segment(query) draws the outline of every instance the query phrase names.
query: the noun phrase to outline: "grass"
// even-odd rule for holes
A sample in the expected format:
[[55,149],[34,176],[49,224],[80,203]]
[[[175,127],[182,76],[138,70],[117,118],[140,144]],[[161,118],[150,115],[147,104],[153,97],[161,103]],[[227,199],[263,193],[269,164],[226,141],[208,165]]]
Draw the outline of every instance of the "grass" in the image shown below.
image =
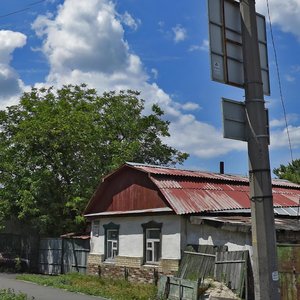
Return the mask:
[[123,280],[100,278],[96,276],[82,275],[77,273],[68,274],[55,276],[28,274],[17,275],[17,279],[33,282],[42,285],[50,286],[63,289],[74,292],[78,292],[89,295],[100,296],[114,300],[150,300],[155,299],[157,290],[155,286],[150,284],[143,284],[133,283]]
[[[3,300],[29,300],[26,294],[20,293],[16,294],[12,289],[1,289],[0,292],[0,299]],[[31,298],[29,299],[34,299],[35,298]]]

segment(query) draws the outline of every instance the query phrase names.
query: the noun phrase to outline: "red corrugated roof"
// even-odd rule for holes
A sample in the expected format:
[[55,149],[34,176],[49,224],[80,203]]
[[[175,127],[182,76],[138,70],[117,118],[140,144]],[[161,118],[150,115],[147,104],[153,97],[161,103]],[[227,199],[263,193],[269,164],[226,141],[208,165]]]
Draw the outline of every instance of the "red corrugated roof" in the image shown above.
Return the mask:
[[129,165],[133,166],[135,168],[148,173],[159,175],[179,176],[184,177],[192,177],[196,178],[225,180],[234,181],[243,181],[247,182],[249,180],[245,177],[237,176],[233,175],[204,172],[199,171],[187,170],[173,168],[157,166],[139,164],[131,163]]
[[[249,183],[249,178],[245,176],[238,175],[224,174],[208,172],[193,170],[188,170],[166,167],[153,165],[149,165],[136,163],[126,163],[126,164],[144,172],[156,175],[178,176],[183,177],[190,177],[208,179],[226,181],[244,182]],[[295,188],[299,188],[300,190],[300,185],[290,182],[286,180],[278,179],[272,179],[272,184],[276,186],[288,187]]]
[[[238,176],[185,170],[138,164],[131,163],[130,166],[142,171],[148,173],[150,178],[159,189],[173,210],[178,214],[185,214],[206,212],[221,211],[236,209],[250,208],[249,191],[249,181],[247,177]],[[300,197],[300,185],[295,184],[284,180],[273,180],[273,202],[275,207],[294,206],[298,206]]]

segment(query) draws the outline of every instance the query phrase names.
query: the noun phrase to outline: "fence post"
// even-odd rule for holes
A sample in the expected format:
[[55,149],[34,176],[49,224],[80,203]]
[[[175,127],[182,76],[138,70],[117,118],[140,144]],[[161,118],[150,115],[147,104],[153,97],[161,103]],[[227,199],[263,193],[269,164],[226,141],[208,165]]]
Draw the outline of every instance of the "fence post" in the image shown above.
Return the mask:
[[64,238],[61,238],[61,274],[64,274],[64,247],[65,249],[64,244]]

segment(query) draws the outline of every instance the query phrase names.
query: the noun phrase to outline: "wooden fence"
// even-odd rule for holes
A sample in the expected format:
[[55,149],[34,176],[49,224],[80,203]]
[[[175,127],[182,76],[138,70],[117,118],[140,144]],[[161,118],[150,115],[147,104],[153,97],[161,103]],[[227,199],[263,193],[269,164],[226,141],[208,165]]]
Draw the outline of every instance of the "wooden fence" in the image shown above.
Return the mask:
[[87,265],[87,256],[90,250],[89,240],[80,239],[72,238],[44,238],[40,240],[39,255],[39,272],[43,274],[62,274],[72,272],[77,272],[85,274]]
[[201,246],[189,245],[184,251],[182,260],[178,271],[177,278],[203,282],[204,278],[213,278],[218,281],[223,282],[241,298],[244,299],[254,299],[253,290],[253,276],[248,251],[234,251],[228,252],[227,247],[205,246]]
[[185,279],[196,280],[214,276],[214,266],[216,254],[219,251],[226,251],[227,247],[222,246],[222,247],[207,245],[188,245],[185,250],[183,254],[178,273],[177,272],[177,277]]
[[195,281],[174,277],[166,276],[162,275],[158,283],[158,293],[159,299],[182,300],[198,300],[199,296],[199,292],[200,280],[193,280]]
[[[223,282],[242,299],[245,299],[245,295],[246,295],[249,288],[248,285],[247,277],[248,270],[247,266],[248,266],[249,257],[248,251],[233,251],[229,252],[217,252],[216,255],[214,277],[218,282]],[[246,298],[249,299],[249,297]]]
[[278,266],[280,277],[280,282],[281,300],[296,300],[300,299],[300,244],[279,244],[277,248],[278,258]]

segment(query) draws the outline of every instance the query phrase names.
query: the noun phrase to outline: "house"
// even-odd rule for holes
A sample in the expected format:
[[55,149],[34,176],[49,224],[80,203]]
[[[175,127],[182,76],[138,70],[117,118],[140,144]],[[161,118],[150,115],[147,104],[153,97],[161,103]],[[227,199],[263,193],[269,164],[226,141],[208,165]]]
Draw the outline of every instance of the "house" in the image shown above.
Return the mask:
[[[195,171],[132,163],[126,163],[118,169],[105,177],[96,190],[85,210],[85,217],[92,223],[91,238],[91,251],[88,257],[88,272],[117,276],[130,273],[131,278],[143,278],[147,281],[153,279],[158,273],[171,274],[177,272],[183,249],[189,244],[227,246],[229,251],[242,250],[248,250],[252,254],[251,239],[251,227],[249,189],[249,181],[246,177]],[[292,243],[300,243],[300,228],[297,219],[299,214],[298,207],[300,196],[300,186],[283,180],[273,180],[273,196],[277,235],[280,241]]]

